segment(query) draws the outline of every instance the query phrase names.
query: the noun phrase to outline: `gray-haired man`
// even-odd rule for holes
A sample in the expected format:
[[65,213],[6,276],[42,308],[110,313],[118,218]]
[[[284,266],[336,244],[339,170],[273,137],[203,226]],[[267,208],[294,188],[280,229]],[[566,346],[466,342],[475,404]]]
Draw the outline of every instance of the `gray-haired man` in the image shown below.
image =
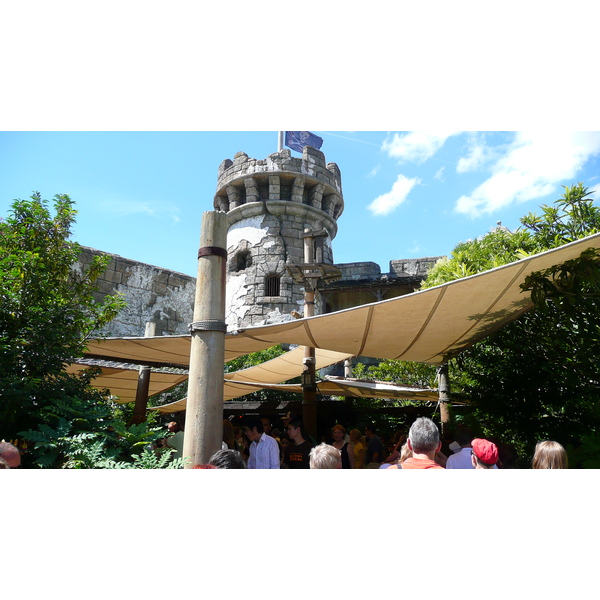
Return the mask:
[[434,459],[436,454],[440,451],[442,445],[440,439],[439,430],[433,421],[429,418],[421,417],[414,422],[410,429],[407,443],[412,452],[413,456],[402,463],[402,469],[443,469]]

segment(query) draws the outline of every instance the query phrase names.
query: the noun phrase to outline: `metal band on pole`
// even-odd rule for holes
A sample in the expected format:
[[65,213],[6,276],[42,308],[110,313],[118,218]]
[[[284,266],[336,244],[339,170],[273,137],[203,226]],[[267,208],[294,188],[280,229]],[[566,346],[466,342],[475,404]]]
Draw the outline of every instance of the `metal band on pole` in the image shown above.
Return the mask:
[[207,246],[199,249],[198,254],[198,258],[210,256],[219,256],[227,260],[228,256],[227,255],[227,250],[223,248],[219,247],[211,246]]
[[191,334],[195,331],[216,331],[227,332],[227,326],[225,322],[220,320],[204,320],[190,323],[188,327]]

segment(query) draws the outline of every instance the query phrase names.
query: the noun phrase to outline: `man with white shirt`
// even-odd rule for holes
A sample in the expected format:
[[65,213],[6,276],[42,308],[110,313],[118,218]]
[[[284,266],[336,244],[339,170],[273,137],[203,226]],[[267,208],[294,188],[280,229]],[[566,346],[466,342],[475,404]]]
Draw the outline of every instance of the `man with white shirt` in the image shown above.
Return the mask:
[[280,459],[279,446],[276,440],[265,433],[263,429],[263,424],[260,418],[256,417],[247,417],[243,428],[246,436],[251,443],[249,449],[248,469],[280,469]]
[[459,425],[456,430],[455,435],[455,441],[461,446],[461,450],[450,456],[448,458],[446,465],[446,469],[473,469],[471,458],[471,443],[475,436],[471,428],[463,425]]
[[[472,455],[474,436],[472,429],[466,426],[458,426],[455,435],[456,442],[462,446],[461,450],[450,456],[447,461],[446,465],[446,469],[472,469],[476,468],[473,463]],[[488,468],[499,469],[495,463]]]

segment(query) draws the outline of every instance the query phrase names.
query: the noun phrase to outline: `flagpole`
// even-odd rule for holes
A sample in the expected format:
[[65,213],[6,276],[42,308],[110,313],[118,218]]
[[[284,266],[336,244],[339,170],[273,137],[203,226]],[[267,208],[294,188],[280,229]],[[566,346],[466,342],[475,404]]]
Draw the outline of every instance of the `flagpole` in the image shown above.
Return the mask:
[[283,136],[284,132],[283,131],[279,131],[278,134],[278,152],[282,152],[281,151],[283,148]]

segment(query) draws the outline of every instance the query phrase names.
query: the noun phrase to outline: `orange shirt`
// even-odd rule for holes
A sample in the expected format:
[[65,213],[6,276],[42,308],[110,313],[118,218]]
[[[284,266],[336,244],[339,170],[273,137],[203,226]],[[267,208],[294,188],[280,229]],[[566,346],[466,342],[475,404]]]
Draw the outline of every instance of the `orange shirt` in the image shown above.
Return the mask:
[[401,469],[444,469],[434,461],[429,459],[418,459],[411,457],[403,462],[401,465]]

